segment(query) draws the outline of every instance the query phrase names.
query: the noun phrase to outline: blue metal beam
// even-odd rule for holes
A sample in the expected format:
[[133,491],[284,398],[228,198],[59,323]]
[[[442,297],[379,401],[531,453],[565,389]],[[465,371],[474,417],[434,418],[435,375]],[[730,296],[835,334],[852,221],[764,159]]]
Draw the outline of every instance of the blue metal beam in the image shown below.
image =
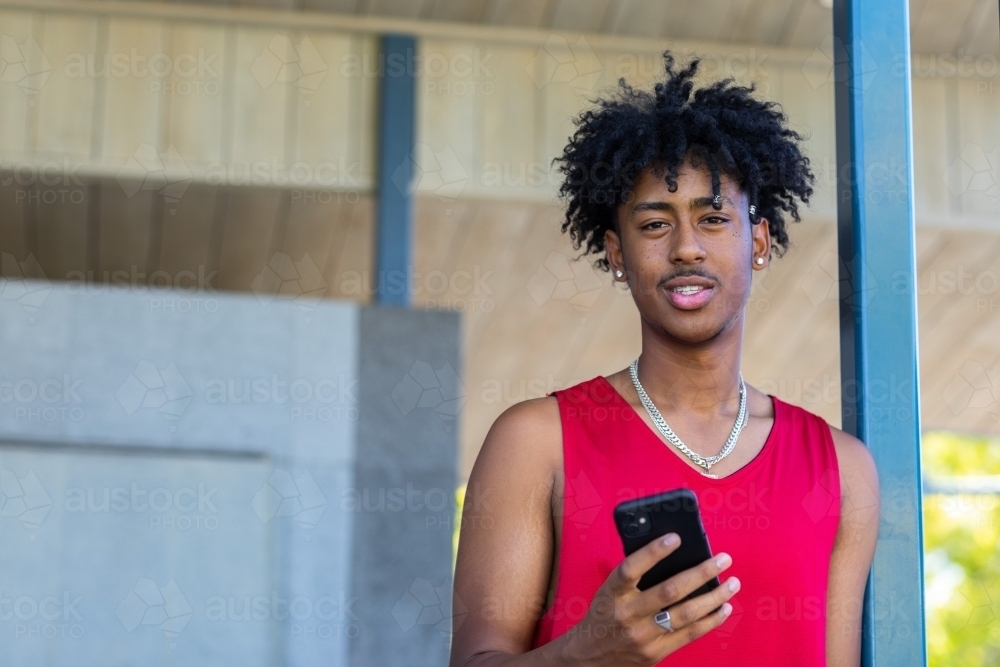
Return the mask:
[[866,667],[918,667],[926,664],[923,588],[922,522],[919,401],[911,125],[909,22],[907,0],[834,0],[834,30],[838,181],[838,236],[840,260],[842,410],[844,427],[868,445],[877,464],[881,493],[881,516],[879,538],[863,611],[862,664]]
[[384,35],[381,40],[379,71],[380,76],[376,218],[376,253],[377,301],[384,304],[409,305],[411,260],[413,155],[415,131],[415,100],[416,38],[406,35]]

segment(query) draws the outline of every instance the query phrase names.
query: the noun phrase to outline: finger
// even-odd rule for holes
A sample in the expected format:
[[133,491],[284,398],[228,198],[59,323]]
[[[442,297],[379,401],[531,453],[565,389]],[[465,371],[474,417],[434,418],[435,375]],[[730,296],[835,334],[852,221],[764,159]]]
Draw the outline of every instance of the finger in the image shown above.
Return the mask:
[[727,553],[722,553],[670,578],[665,581],[642,592],[629,603],[633,612],[638,615],[653,615],[663,608],[676,603],[730,566],[733,560]]
[[637,550],[625,558],[614,571],[612,575],[614,588],[623,591],[634,589],[640,578],[658,562],[671,553],[680,545],[680,537],[675,533],[669,533]]
[[699,638],[718,627],[728,618],[732,611],[732,605],[726,601],[719,610],[687,626],[672,633],[664,633],[664,643],[669,643],[674,650]]
[[683,603],[674,606],[669,609],[672,627],[676,630],[689,626],[710,614],[735,595],[740,587],[740,580],[735,577],[731,577],[721,585],[709,592],[705,593]]

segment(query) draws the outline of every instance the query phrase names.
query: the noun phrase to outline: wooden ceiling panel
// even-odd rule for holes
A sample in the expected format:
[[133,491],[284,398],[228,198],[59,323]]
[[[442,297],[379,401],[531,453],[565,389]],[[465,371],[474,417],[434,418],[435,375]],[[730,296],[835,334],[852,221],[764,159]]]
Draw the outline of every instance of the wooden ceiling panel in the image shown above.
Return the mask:
[[[498,25],[541,30],[627,35],[689,40],[709,40],[735,43],[816,48],[832,31],[832,13],[817,0],[189,0],[200,4],[263,7],[461,23]],[[911,46],[916,53],[1000,53],[997,34],[998,10],[996,0],[910,0]]]
[[787,42],[788,46],[810,49],[818,48],[822,41],[832,34],[832,10],[823,7],[814,0],[803,0],[795,24],[788,33]]
[[723,31],[723,36],[726,40],[739,43],[759,43],[771,45],[781,44],[785,20],[793,9],[794,0],[773,0],[767,1],[751,0],[740,3],[733,3],[733,8],[739,8],[739,13],[735,15],[731,12]]
[[[726,27],[725,23],[728,17],[728,11],[734,2],[728,0],[714,0],[710,2],[699,2],[689,3],[683,16],[674,24],[671,36],[680,39],[688,39],[716,41],[720,39]],[[738,4],[740,0],[735,0]]]
[[304,10],[323,11],[337,13],[353,14],[358,12],[361,5],[366,4],[368,0],[301,0],[301,5]]
[[[985,10],[980,14],[979,19],[972,27],[968,44],[958,46],[966,48],[967,52],[974,54],[991,54],[996,58],[1000,58],[1000,12],[1000,3],[987,0],[982,0],[985,5]],[[991,68],[985,71],[996,71],[997,62],[994,58]],[[989,66],[991,61],[984,61],[985,65]]]
[[937,0],[932,0],[925,5],[916,24],[911,19],[911,41],[916,52],[928,54],[954,53],[958,48],[964,48],[960,41],[967,21],[973,8],[979,0],[948,0],[944,2]]
[[683,31],[684,21],[690,6],[698,3],[698,0],[675,0],[667,3],[667,9],[663,26],[664,36],[670,37],[674,37]]
[[614,13],[618,8],[618,3],[611,0],[594,0],[582,3],[575,0],[557,0],[552,16],[551,29],[556,30],[574,32],[585,32],[596,33],[601,32],[605,25],[605,21],[609,19],[609,14]]
[[623,34],[647,37],[657,37],[662,36],[669,3],[662,0],[620,0],[621,6],[611,31],[615,34]]
[[467,23],[479,23],[483,21],[490,8],[491,0],[426,0],[421,10],[421,18],[432,20],[440,20],[457,21]]
[[426,0],[367,0],[365,12],[373,15],[412,19],[419,18],[421,13],[422,8],[426,5]]
[[494,25],[517,26],[535,28],[540,28],[544,27],[550,5],[553,0],[493,0],[486,16],[486,22]]

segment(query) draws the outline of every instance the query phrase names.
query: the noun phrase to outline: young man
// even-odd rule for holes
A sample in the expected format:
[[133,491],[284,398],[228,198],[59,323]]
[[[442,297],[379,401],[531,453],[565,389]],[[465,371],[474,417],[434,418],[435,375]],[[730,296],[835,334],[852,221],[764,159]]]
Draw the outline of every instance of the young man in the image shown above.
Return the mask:
[[[743,384],[740,368],[745,311],[753,275],[788,246],[785,214],[799,220],[796,200],[808,203],[813,176],[782,111],[727,79],[694,91],[697,60],[678,72],[667,52],[665,80],[648,93],[622,84],[618,96],[583,114],[561,160],[567,212],[563,230],[630,289],[640,315],[643,351],[634,366],[510,408],[492,426],[470,476],[455,573],[455,595],[469,612],[455,626],[451,667],[525,667],[537,665],[671,665],[694,667],[751,664],[755,667],[854,667],[860,664],[861,605],[878,532],[878,479],[866,446],[807,412]],[[678,539],[656,540],[625,559],[611,513],[620,502],[680,487],[694,490],[715,557],[642,592],[635,584],[651,566],[678,547]],[[680,600],[720,573],[721,587],[687,601]]]

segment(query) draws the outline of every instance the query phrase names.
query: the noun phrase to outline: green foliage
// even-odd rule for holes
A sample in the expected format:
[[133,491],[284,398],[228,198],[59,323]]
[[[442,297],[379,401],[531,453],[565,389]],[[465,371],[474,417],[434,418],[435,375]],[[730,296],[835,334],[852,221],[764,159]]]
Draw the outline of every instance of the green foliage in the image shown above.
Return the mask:
[[456,563],[462,515],[467,484],[463,483],[456,489],[455,496],[455,508],[452,541],[453,550],[452,551],[452,572],[454,573]]
[[[994,667],[1000,664],[1000,495],[950,495],[924,495],[925,574],[929,667]],[[943,432],[932,432],[924,435],[922,446],[922,466],[925,475],[1000,475],[1000,442],[980,437]]]

